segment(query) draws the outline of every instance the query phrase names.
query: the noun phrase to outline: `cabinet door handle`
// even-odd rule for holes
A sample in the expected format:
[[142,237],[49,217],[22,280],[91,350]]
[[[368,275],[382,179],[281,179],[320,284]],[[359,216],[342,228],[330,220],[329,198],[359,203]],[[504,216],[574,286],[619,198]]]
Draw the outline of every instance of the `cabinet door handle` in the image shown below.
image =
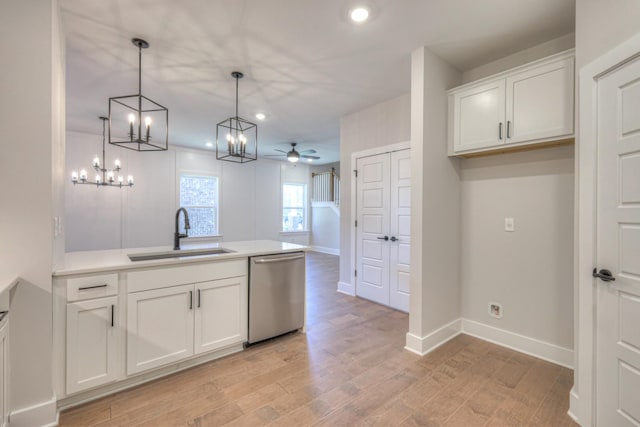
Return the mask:
[[193,308],[193,291],[189,291],[189,309],[192,310]]
[[501,121],[499,124],[499,140],[502,140],[503,138],[503,124]]
[[112,304],[111,307],[111,327],[114,327],[114,319],[115,305]]
[[507,138],[511,139],[511,121],[507,121]]
[[200,308],[201,306],[201,291],[199,288],[197,291],[197,307]]
[[87,286],[83,287],[79,287],[78,290],[80,291],[94,289],[102,288],[106,288],[108,285],[105,283],[106,284]]

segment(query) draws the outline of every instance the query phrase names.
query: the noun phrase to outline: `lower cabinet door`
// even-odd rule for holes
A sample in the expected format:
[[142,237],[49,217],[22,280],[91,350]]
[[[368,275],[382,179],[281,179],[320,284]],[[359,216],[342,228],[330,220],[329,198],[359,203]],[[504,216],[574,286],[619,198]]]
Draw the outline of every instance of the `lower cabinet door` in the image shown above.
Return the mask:
[[174,362],[193,355],[194,319],[193,312],[195,308],[194,295],[194,286],[192,284],[152,290],[130,293],[127,299],[127,374],[131,375]]
[[198,354],[222,348],[231,345],[245,342],[247,337],[247,280],[246,276],[204,282],[195,285],[196,295],[195,328],[195,352]]
[[67,304],[67,393],[70,394],[108,383],[117,379],[118,371],[118,350],[119,346],[117,318],[117,297],[113,296]]

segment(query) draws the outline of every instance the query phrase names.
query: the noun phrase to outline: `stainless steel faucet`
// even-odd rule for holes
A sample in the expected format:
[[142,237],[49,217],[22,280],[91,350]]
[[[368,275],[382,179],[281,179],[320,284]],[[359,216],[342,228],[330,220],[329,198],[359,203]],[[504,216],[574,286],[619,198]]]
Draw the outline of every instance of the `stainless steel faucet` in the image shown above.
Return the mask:
[[[173,250],[180,250],[180,239],[183,238],[188,237],[188,230],[190,229],[189,218],[187,211],[185,208],[182,207],[177,210],[175,218],[174,246]],[[184,225],[185,233],[183,234],[179,233],[179,217],[181,210],[184,214]]]

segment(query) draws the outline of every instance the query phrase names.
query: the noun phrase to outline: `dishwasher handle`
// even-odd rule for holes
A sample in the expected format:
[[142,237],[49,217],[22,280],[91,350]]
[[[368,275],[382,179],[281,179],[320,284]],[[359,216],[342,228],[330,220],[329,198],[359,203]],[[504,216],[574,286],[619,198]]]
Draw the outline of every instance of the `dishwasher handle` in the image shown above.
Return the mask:
[[289,256],[285,257],[271,258],[262,258],[254,259],[254,263],[259,264],[272,263],[286,261],[293,260],[302,259],[306,256],[304,254],[300,254],[300,255]]

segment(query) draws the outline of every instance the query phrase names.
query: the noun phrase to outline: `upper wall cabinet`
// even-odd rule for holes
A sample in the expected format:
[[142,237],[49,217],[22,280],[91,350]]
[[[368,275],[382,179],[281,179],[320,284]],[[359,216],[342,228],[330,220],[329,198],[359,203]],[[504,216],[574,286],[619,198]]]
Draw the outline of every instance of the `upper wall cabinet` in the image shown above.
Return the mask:
[[573,139],[574,124],[574,53],[570,50],[494,76],[453,89],[449,91],[449,156],[461,156],[496,151],[505,151],[512,148],[537,147],[556,142]]

